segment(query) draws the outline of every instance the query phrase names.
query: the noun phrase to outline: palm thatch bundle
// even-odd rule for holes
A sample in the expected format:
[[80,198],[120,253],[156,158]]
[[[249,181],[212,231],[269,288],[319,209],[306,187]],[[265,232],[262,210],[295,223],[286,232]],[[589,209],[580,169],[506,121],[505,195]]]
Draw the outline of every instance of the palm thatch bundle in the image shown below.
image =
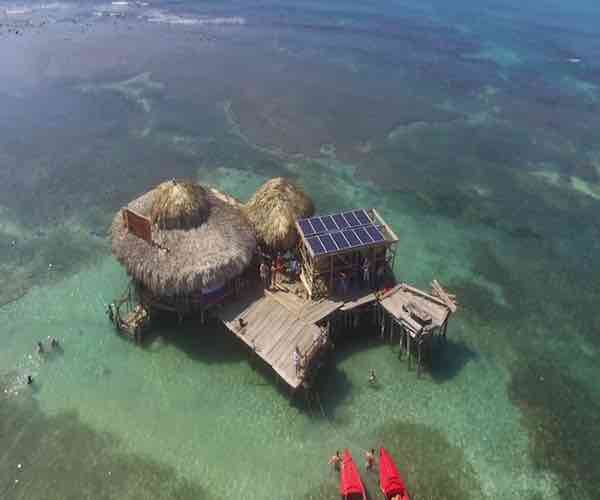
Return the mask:
[[298,240],[298,235],[295,224],[296,219],[310,216],[314,214],[314,205],[311,199],[297,186],[289,180],[279,177],[270,180],[260,187],[244,207],[244,212],[253,226],[258,240],[266,246],[274,250],[284,251],[294,247]]
[[193,183],[168,181],[132,201],[127,208],[149,218],[152,222],[152,245],[133,234],[126,227],[121,210],[114,218],[111,229],[113,253],[134,279],[159,296],[187,295],[218,287],[242,273],[251,261],[256,247],[256,240],[252,229],[241,210],[223,201],[210,190]]
[[184,182],[178,182],[174,180],[159,185],[156,189],[157,193],[153,201],[150,216],[152,223],[162,229],[189,229],[200,225],[207,219],[210,209],[206,195],[206,191],[201,185]]

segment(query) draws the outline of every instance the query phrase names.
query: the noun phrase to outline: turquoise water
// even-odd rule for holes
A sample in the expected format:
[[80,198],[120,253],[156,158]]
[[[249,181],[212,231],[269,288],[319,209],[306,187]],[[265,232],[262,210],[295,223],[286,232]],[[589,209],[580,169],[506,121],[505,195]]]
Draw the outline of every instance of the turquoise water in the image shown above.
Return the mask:
[[[337,477],[325,463],[334,450],[348,446],[358,460],[366,448],[384,445],[393,453],[415,499],[594,499],[600,487],[600,396],[597,385],[599,269],[594,259],[599,246],[600,154],[597,143],[599,71],[595,30],[600,13],[594,2],[539,1],[525,9],[517,2],[462,2],[316,3],[193,2],[19,4],[0,4],[0,498],[69,498],[336,498]],[[295,178],[324,210],[376,206],[400,237],[396,276],[426,288],[434,277],[459,296],[460,311],[451,321],[447,350],[436,353],[434,366],[419,378],[399,357],[398,349],[368,334],[340,344],[318,383],[322,409],[291,399],[267,370],[250,362],[247,351],[217,324],[158,325],[154,340],[142,350],[116,337],[103,310],[127,286],[127,276],[111,256],[106,231],[116,209],[163,178],[186,177],[208,183],[246,200],[264,180],[279,174]],[[59,337],[63,350],[39,357],[34,343],[49,336]],[[376,367],[380,388],[366,383],[369,368]],[[376,497],[376,478],[364,473],[371,496]],[[27,373],[35,377],[33,388],[24,384]]]

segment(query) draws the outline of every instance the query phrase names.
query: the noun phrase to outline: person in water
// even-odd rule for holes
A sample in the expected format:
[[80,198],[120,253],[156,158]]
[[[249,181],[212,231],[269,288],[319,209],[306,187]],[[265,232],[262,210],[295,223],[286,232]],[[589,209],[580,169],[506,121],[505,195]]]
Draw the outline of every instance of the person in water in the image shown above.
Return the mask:
[[41,355],[42,354],[44,354],[44,349],[43,345],[41,341],[38,341],[36,347],[36,352]]
[[375,451],[376,450],[372,449],[370,451],[365,452],[365,457],[366,461],[365,466],[367,470],[372,470],[375,464]]
[[335,470],[339,470],[342,460],[339,450],[337,450],[335,454],[329,459],[328,464],[333,466]]
[[59,342],[57,338],[55,337],[49,337],[49,342],[52,349],[57,349],[59,346]]
[[377,383],[377,378],[374,369],[370,369],[368,380],[369,384],[372,385],[376,385]]
[[31,375],[27,375],[27,385],[32,385],[33,383],[33,379]]

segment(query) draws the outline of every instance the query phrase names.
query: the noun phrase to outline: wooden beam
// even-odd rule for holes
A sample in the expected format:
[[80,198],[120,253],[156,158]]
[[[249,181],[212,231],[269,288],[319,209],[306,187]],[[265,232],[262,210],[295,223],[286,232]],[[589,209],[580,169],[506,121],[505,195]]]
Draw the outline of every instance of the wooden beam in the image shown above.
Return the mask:
[[393,242],[395,242],[399,241],[399,239],[397,235],[385,221],[381,216],[376,209],[373,208],[372,211],[373,214],[380,224],[381,225],[385,227],[385,228],[393,238]]
[[450,297],[437,280],[434,279],[431,284],[433,292],[440,298],[451,311],[453,313],[455,313],[457,309],[457,305],[455,300],[451,299]]

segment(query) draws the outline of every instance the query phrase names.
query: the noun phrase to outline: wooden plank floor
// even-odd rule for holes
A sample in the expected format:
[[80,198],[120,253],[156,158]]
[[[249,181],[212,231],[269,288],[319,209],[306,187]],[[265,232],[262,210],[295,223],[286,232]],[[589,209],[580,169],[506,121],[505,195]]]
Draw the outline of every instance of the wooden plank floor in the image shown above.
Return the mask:
[[[321,329],[313,323],[307,321],[282,305],[270,295],[262,295],[262,293],[249,293],[226,305],[217,312],[219,317],[227,327],[231,331],[276,371],[281,378],[294,390],[302,384],[302,374],[297,374],[293,362],[293,351],[297,345],[302,355],[308,352],[313,344],[322,334]],[[244,326],[240,328],[239,319],[244,319]]]
[[342,311],[348,311],[353,309],[373,302],[377,300],[375,293],[368,291],[362,291],[364,292],[359,292],[344,300],[344,304],[341,308]]
[[414,306],[428,314],[431,318],[431,322],[428,328],[436,327],[440,328],[447,319],[451,311],[447,305],[440,299],[420,290],[403,283],[401,283],[382,297],[380,301],[381,306],[390,314],[397,319],[403,322],[410,332],[415,335],[423,330],[423,325],[413,319],[408,311]]

